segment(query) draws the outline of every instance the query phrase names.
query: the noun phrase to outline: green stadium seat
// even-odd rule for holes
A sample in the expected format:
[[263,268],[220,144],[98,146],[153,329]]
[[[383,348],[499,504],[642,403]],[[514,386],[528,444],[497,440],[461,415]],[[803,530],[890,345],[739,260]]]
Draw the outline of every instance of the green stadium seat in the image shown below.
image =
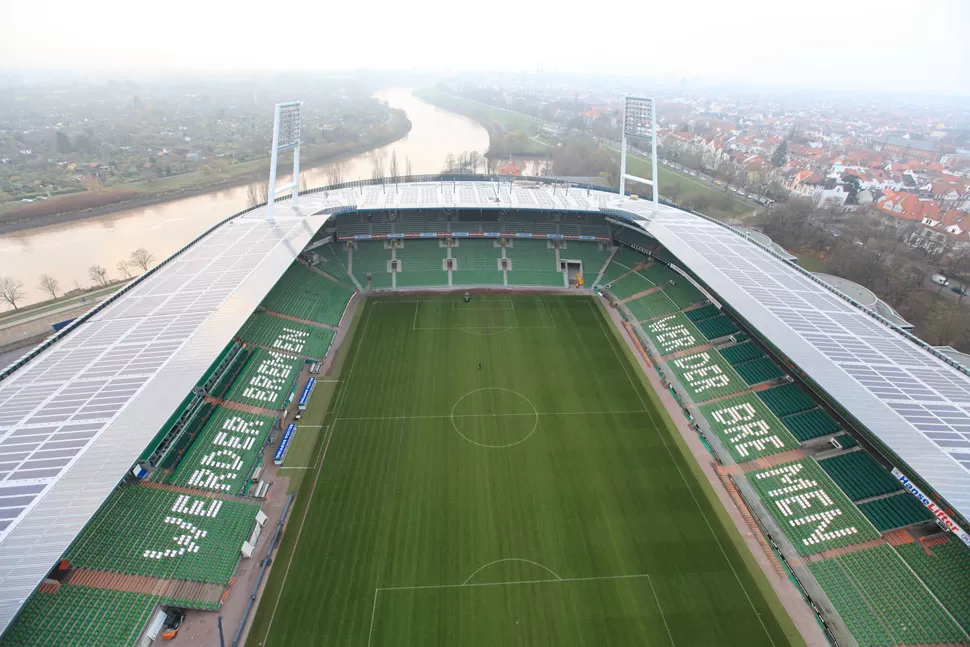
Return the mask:
[[712,304],[708,304],[699,308],[685,311],[686,316],[696,324],[699,321],[720,315],[721,313],[720,309]]
[[724,314],[694,322],[696,326],[704,336],[711,340],[730,335],[738,331],[738,327]]
[[455,262],[456,268],[452,273],[452,286],[503,285],[504,281],[504,274],[499,268],[498,260],[501,256],[502,252],[501,248],[495,247],[492,240],[470,239],[457,239],[457,246],[451,247],[451,255]]
[[780,378],[786,374],[772,361],[766,356],[740,363],[734,365],[735,369],[748,384],[753,386],[770,380]]
[[347,260],[347,251],[340,246],[339,248],[331,243],[312,250],[321,258],[313,265],[338,280],[350,284],[352,283],[346,264]]
[[810,409],[810,410],[780,417],[782,421],[801,443],[811,439],[835,433],[840,430],[839,423],[821,408]]
[[663,291],[657,291],[645,295],[636,299],[629,301],[624,304],[639,321],[643,321],[667,314],[675,312],[679,310],[677,304],[670,300]]
[[[766,356],[753,342],[748,341],[732,346],[720,348],[720,351],[727,361],[733,365]],[[689,317],[690,312],[686,313]]]
[[505,253],[511,264],[508,273],[508,285],[518,285],[564,287],[564,273],[556,264],[556,250],[548,247],[545,240],[514,239],[512,246],[506,246]]
[[425,241],[415,240],[408,240],[394,251],[399,264],[399,271],[397,275],[397,287],[438,286],[448,285],[448,273],[444,268],[444,260],[447,254],[447,249],[439,246],[438,240]]
[[970,632],[970,551],[960,541],[950,537],[946,542],[933,545],[931,549],[932,555],[928,554],[919,543],[904,544],[895,548],[901,557],[915,572],[951,613],[964,630]]
[[858,504],[859,508],[880,532],[884,532],[917,523],[932,520],[934,517],[930,511],[912,496],[903,492],[894,495]]
[[816,407],[815,403],[797,384],[790,383],[756,393],[774,413],[781,417],[809,410]]
[[384,248],[383,241],[370,241],[368,242],[359,242],[351,254],[351,265],[353,273],[360,285],[366,287],[367,276],[369,272],[372,276],[371,285],[372,289],[392,288],[393,277],[389,270],[389,262],[392,257],[392,250]]
[[339,324],[340,319],[355,290],[333,281],[295,261],[263,301],[268,310],[301,319],[333,325]]
[[894,492],[902,489],[900,483],[870,455],[863,451],[854,451],[818,461],[821,466],[853,501],[857,501],[871,497]]

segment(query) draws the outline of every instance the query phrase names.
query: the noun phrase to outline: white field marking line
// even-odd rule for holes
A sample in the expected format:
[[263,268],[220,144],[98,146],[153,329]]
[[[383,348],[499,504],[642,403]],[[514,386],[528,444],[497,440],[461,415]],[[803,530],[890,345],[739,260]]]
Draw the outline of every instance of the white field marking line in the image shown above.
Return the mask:
[[649,584],[661,615],[662,620],[666,630],[672,646],[674,646],[675,642],[668,624],[658,596],[655,588],[652,582],[652,578],[648,578],[648,582]]
[[588,415],[631,414],[646,413],[642,410],[613,410],[611,411],[586,411],[574,412],[570,411],[558,412],[500,413],[467,414],[443,415],[386,416],[365,417],[342,417],[338,419],[344,421],[393,420],[424,419],[468,418],[481,417],[504,417],[527,416]]
[[471,574],[463,583],[463,585],[467,585],[472,578],[483,570],[493,565],[501,563],[514,561],[517,562],[522,562],[536,566],[546,571],[552,575],[558,580],[562,580],[561,576],[545,566],[534,561],[520,558],[503,558],[488,563],[482,566]]
[[[445,326],[441,327],[422,327],[416,328],[413,330],[439,331],[444,330],[460,330],[464,331],[469,330],[476,330],[481,329],[483,330],[490,329],[498,327],[486,326]],[[507,330],[516,329],[553,329],[557,327],[554,325],[546,325],[544,326],[507,326]]]
[[[308,497],[306,501],[304,510],[297,533],[274,605],[265,635],[270,635],[276,612],[285,587],[289,571],[298,548],[301,535],[310,506],[313,499],[322,469],[329,447],[330,442],[336,430],[336,424],[340,417],[335,417],[325,444],[322,455],[318,461],[313,483]],[[359,353],[355,353],[347,378],[347,382],[352,378],[357,364]],[[364,335],[371,319],[372,308],[367,313],[359,334]],[[339,402],[335,403],[333,413],[336,414],[339,406],[343,404],[347,391],[342,391],[339,395]]]
[[[731,569],[751,608],[765,632],[772,646],[776,645],[760,614],[757,610],[746,588],[743,584],[735,568],[728,557],[708,518],[704,513],[690,485],[675,458],[665,438],[665,431],[659,434],[667,452],[690,494],[697,509],[715,540],[723,556]],[[616,339],[610,337],[610,344],[615,356],[620,363],[623,371],[654,426],[659,428],[657,422],[643,400],[641,395],[615,347]],[[597,320],[602,331],[607,335],[612,334],[604,328],[601,312],[597,312]],[[592,302],[588,302],[592,309],[596,310]]]
[[376,590],[384,592],[392,591],[448,589],[463,588],[473,588],[529,584],[562,583],[621,580],[650,578],[650,574],[634,574],[630,575],[605,576],[593,577],[548,579],[480,583],[462,584],[434,585],[412,586],[381,587]]
[[372,605],[372,612],[369,632],[368,636],[367,647],[370,647],[372,639],[373,630],[376,613],[376,609],[377,605],[378,595],[381,589],[375,589],[374,598]]
[[420,302],[416,302],[415,305],[414,316],[412,326],[412,331],[418,330],[417,325],[417,321],[418,313],[420,306]]
[[[472,444],[486,448],[509,448],[522,443],[529,439],[535,432],[538,429],[539,419],[538,411],[533,402],[522,394],[514,390],[500,387],[485,387],[472,390],[459,397],[453,406],[450,418],[451,424],[456,433],[462,438]],[[463,434],[455,423],[454,411],[463,400],[469,396],[484,391],[499,391],[513,394],[523,399],[532,407],[535,420],[533,427],[524,437],[515,442],[503,444],[488,444],[475,441]]]

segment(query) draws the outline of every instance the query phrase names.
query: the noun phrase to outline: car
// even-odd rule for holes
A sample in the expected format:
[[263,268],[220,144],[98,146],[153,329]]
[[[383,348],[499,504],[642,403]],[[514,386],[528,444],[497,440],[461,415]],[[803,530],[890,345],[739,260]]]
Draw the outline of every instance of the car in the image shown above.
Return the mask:
[[945,286],[949,284],[948,278],[941,274],[934,274],[931,279],[934,283],[941,286]]
[[970,291],[967,287],[956,285],[950,287],[951,291],[962,296],[966,296]]

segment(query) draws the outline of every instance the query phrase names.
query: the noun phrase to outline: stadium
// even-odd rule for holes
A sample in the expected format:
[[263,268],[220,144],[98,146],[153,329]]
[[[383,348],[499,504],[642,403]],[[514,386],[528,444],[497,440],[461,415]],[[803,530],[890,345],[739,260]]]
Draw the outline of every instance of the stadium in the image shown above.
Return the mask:
[[335,185],[244,211],[222,221],[3,372],[0,392],[0,645],[145,645],[169,637],[173,644],[326,645],[959,645],[970,639],[970,375],[967,370],[742,231],[681,209],[566,181],[462,175],[406,177]]

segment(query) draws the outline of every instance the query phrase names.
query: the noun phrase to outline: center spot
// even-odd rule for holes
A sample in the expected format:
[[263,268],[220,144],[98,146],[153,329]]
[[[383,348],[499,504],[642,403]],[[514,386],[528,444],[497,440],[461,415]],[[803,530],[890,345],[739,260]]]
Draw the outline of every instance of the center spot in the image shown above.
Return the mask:
[[539,416],[533,404],[523,395],[513,390],[496,387],[486,387],[469,392],[457,400],[451,412],[451,422],[456,432],[467,441],[478,446],[493,448],[504,448],[511,447],[525,441],[535,432],[538,426]]

